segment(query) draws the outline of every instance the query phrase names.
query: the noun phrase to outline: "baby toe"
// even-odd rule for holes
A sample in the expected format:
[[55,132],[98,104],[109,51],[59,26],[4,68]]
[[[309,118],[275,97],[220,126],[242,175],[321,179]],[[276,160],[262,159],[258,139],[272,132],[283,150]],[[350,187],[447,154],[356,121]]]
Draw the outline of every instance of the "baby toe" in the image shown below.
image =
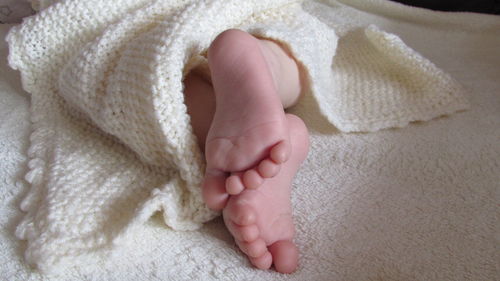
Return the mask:
[[266,160],[261,161],[258,167],[258,171],[262,178],[271,178],[275,176],[279,173],[281,165],[276,163],[273,161],[269,159],[264,159]]
[[226,221],[226,225],[228,229],[233,236],[235,240],[240,241],[246,242],[250,242],[254,241],[258,239],[260,233],[256,225],[241,226],[236,224],[231,221]]
[[281,240],[276,242],[269,246],[269,250],[272,254],[274,266],[277,271],[283,273],[291,273],[295,271],[297,267],[298,263],[298,250],[295,244],[288,240]]
[[243,183],[239,174],[234,174],[232,175],[226,179],[226,192],[231,195],[236,195],[242,192],[243,191],[245,187],[244,187]]
[[260,238],[251,242],[238,241],[238,239],[236,242],[241,250],[242,251],[247,255],[250,257],[256,258],[261,256],[265,254],[267,251],[267,247],[263,239]]
[[271,267],[272,263],[272,255],[267,251],[261,256],[256,258],[250,257],[249,258],[250,262],[256,267],[260,269],[268,269]]
[[239,227],[238,232],[239,230],[241,240],[247,242],[255,241],[255,240],[259,238],[259,234],[260,234],[258,227],[255,225],[250,225],[246,226],[243,226]]
[[291,147],[288,141],[281,141],[272,148],[270,152],[270,157],[275,163],[280,164],[285,162],[289,159],[291,152]]
[[247,170],[243,175],[243,182],[245,187],[251,189],[256,189],[261,186],[264,181],[264,180],[255,169],[249,169],[251,170]]
[[230,204],[224,209],[223,213],[225,218],[231,221],[231,222],[240,226],[245,226],[255,224],[256,220],[256,214],[252,207],[244,203],[239,203],[241,204],[235,203],[237,204]]

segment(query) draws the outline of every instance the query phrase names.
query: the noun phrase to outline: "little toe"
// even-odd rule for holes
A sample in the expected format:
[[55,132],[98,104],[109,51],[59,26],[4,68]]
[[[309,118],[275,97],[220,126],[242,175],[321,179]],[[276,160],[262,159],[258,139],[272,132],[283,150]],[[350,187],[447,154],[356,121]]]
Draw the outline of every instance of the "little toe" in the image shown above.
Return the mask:
[[288,240],[281,240],[274,243],[269,246],[269,251],[271,252],[275,269],[279,272],[284,273],[291,273],[295,271],[297,267],[298,263],[298,250],[295,244]]
[[214,210],[220,210],[224,208],[227,202],[229,195],[227,194],[225,185],[226,181],[226,173],[218,171],[209,171],[208,168],[204,178],[202,188],[202,192],[203,200],[208,207]]
[[288,141],[281,141],[272,148],[270,152],[270,157],[275,163],[280,164],[285,162],[289,159],[291,152],[291,147]]
[[264,181],[264,180],[260,175],[255,169],[251,169],[244,172],[243,177],[243,183],[246,188],[252,189],[256,189],[261,186]]
[[269,159],[264,159],[266,160],[261,161],[257,169],[261,177],[266,178],[271,178],[275,176],[279,173],[281,165],[276,163],[273,161]]
[[236,173],[238,174],[233,174],[226,179],[226,192],[231,195],[236,195],[242,192],[245,188],[241,179],[241,173]]
[[272,256],[270,252],[268,251],[261,256],[256,258],[250,257],[249,258],[250,262],[256,267],[263,270],[268,269],[271,267],[272,263]]
[[239,247],[247,256],[255,258],[261,257],[263,255],[268,251],[265,243],[263,239],[259,238],[251,242],[247,242],[241,241],[236,240],[236,242]]

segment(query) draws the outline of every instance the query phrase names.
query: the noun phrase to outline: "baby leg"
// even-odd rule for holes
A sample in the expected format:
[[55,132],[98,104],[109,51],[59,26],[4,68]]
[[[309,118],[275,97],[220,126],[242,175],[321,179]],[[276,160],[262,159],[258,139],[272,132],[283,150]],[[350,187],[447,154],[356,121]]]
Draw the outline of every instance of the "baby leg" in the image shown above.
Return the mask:
[[224,221],[240,248],[256,267],[264,269],[274,264],[276,269],[281,272],[292,272],[297,266],[297,249],[293,241],[294,229],[291,215],[290,192],[292,180],[307,153],[308,143],[307,129],[298,117],[284,114],[283,108],[291,106],[299,99],[300,83],[298,68],[294,60],[279,46],[271,41],[259,40],[246,33],[236,30],[230,30],[221,34],[213,43],[209,51],[209,64],[211,71],[211,82],[205,79],[194,71],[185,78],[185,98],[194,132],[197,136],[201,148],[206,152],[207,168],[203,190],[204,199],[207,205],[214,209],[224,209]]

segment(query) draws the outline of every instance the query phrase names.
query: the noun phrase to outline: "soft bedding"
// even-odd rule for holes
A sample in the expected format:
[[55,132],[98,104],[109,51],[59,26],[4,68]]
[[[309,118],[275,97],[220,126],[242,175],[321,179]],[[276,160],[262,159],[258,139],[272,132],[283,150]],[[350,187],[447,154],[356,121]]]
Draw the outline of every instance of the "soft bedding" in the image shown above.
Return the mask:
[[77,264],[47,278],[25,265],[22,254],[26,245],[14,238],[14,230],[23,215],[17,207],[29,186],[21,179],[27,168],[25,164],[29,132],[28,99],[21,89],[15,72],[8,70],[5,64],[6,48],[3,44],[2,85],[2,160],[2,215],[3,262],[1,276],[8,276],[8,280],[38,279],[137,280],[232,280],[236,279],[347,280],[493,280],[496,276],[497,210],[499,173],[500,108],[499,99],[500,84],[494,79],[498,73],[499,21],[498,17],[473,14],[447,14],[406,7],[385,1],[320,1],[308,5],[329,22],[329,11],[342,11],[341,16],[354,17],[367,24],[374,23],[382,29],[399,35],[407,45],[415,49],[450,74],[467,89],[466,94],[472,106],[468,111],[424,123],[412,123],[408,127],[364,134],[347,134],[337,131],[315,108],[314,100],[306,98],[293,112],[304,118],[312,134],[312,147],[310,155],[295,180],[293,199],[297,230],[297,242],[301,251],[301,267],[295,274],[288,276],[252,269],[235,247],[220,221],[210,222],[197,232],[176,232],[166,228],[157,215],[144,225],[131,231],[128,245],[96,251],[89,256],[72,261]]

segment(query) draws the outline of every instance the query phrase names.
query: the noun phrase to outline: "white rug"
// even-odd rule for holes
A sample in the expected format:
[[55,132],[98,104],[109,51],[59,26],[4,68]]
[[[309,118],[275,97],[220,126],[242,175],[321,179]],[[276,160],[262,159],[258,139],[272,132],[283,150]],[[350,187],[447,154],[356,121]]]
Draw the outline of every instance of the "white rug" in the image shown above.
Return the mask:
[[[447,14],[406,7],[386,1],[345,1],[347,6],[334,1],[323,1],[331,4],[311,4],[310,9],[321,9],[328,23],[328,9],[341,9],[346,17],[355,17],[367,23],[376,23],[381,29],[397,34],[409,45],[449,73],[469,90],[468,98],[472,105],[468,111],[424,123],[414,123],[405,128],[366,134],[341,134],[318,113],[309,109],[316,106],[308,101],[294,111],[304,118],[313,136],[311,152],[295,180],[293,198],[297,229],[297,242],[301,251],[301,266],[295,274],[288,276],[253,269],[234,245],[220,220],[208,224],[199,232],[174,232],[166,228],[159,218],[155,217],[144,227],[133,233],[133,241],[110,257],[97,253],[91,260],[80,261],[80,266],[68,269],[56,276],[43,276],[25,265],[22,256],[26,244],[14,238],[14,230],[23,215],[18,206],[27,189],[21,179],[27,168],[24,164],[29,132],[28,109],[29,99],[21,90],[17,74],[6,67],[6,46],[2,41],[0,88],[0,172],[0,195],[2,262],[0,276],[6,280],[351,280],[495,280],[498,276],[498,209],[500,173],[500,88],[499,75],[500,17],[474,14]],[[9,26],[1,26],[2,37]]]

